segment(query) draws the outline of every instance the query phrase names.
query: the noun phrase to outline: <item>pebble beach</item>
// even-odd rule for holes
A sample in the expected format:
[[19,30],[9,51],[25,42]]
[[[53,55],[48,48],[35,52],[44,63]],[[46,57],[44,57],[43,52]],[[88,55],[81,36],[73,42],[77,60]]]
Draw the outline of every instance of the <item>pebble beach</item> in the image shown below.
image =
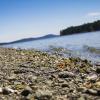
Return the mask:
[[69,57],[58,56],[54,54],[48,54],[48,53],[32,49],[32,50],[19,49],[5,48],[0,48],[0,100],[100,100],[100,63],[96,63],[94,64],[89,61],[86,59],[77,58]]

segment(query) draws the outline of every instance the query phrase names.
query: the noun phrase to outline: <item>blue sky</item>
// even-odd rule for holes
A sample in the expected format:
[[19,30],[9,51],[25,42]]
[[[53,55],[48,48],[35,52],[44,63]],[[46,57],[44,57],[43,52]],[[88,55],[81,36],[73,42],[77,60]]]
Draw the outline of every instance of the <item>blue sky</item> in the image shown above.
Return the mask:
[[67,26],[78,25],[85,23],[94,21],[100,19],[100,0],[0,0],[0,42],[11,41],[23,38],[30,37],[35,37],[53,33],[54,34],[59,34],[59,30],[69,27]]

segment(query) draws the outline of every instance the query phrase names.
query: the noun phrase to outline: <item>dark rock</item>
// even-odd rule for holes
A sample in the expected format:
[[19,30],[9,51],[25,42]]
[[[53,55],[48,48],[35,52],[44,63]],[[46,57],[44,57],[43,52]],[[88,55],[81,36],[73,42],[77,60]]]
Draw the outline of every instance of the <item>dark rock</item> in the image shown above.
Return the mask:
[[3,95],[9,95],[11,93],[5,89],[3,89]]
[[3,88],[2,91],[3,95],[9,95],[10,93],[14,93],[14,90],[7,87]]
[[83,61],[83,62],[88,63],[88,60],[86,59],[84,60]]
[[67,87],[69,88],[69,85],[67,83],[63,83],[61,86],[62,88]]
[[100,68],[99,66],[96,70],[97,73],[100,74]]
[[27,90],[23,90],[21,93],[21,95],[26,96],[28,96],[30,93],[31,92]]
[[97,95],[100,96],[100,90],[97,90]]
[[88,89],[84,92],[90,95],[98,96],[96,95],[98,95],[98,91],[96,91],[98,90]]
[[28,96],[31,92],[32,94],[32,89],[30,87],[26,87],[21,93],[22,96]]
[[22,70],[16,70],[15,72],[14,70],[14,74],[19,74],[26,73],[28,71]]

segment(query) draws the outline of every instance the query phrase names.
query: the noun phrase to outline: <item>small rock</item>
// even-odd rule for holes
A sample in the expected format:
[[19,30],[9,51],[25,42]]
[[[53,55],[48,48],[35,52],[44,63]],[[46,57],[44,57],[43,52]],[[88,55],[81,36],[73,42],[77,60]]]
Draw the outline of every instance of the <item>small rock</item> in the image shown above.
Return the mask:
[[63,88],[65,87],[69,87],[70,86],[66,83],[64,83],[60,86]]
[[94,65],[99,66],[100,66],[100,63],[99,62]]
[[100,81],[99,81],[94,84],[98,87],[100,87]]
[[27,86],[21,93],[22,96],[28,96],[31,92],[32,94],[32,89],[31,88]]
[[50,87],[52,83],[52,81],[48,80],[47,80],[46,82]]
[[19,74],[26,73],[28,71],[22,70],[16,70],[15,72],[14,70],[14,74]]
[[51,76],[52,80],[53,78],[57,78],[57,75],[53,74]]
[[32,79],[35,80],[37,79],[37,76],[32,76]]
[[14,73],[12,76],[6,78],[10,81],[12,81],[16,80],[16,77]]
[[83,87],[79,87],[77,88],[78,92],[83,92],[87,91],[87,88]]
[[3,90],[0,86],[0,93],[4,92],[3,91]]
[[59,78],[65,78],[74,77],[75,76],[72,72],[64,71],[62,72],[61,72],[58,74]]
[[58,83],[64,83],[64,80],[59,78],[58,79]]
[[5,95],[10,95],[8,94],[13,93],[16,92],[12,89],[8,87],[4,87],[6,88],[3,88],[2,93]]
[[87,82],[82,85],[87,88],[91,88],[92,86],[91,82]]
[[86,78],[89,80],[96,80],[97,79],[97,75],[95,74],[91,75],[90,75]]
[[52,96],[52,93],[48,90],[37,90],[36,92],[35,99],[40,100],[51,100]]
[[79,100],[86,100],[85,97],[82,96],[77,99]]
[[97,73],[100,74],[100,68],[99,66],[96,70]]
[[98,92],[96,90],[90,89],[88,89],[84,92],[91,95],[98,95]]
[[56,99],[53,100],[70,100],[68,99],[67,99],[67,95],[58,95],[57,94]]
[[100,96],[100,90],[97,90],[97,95]]

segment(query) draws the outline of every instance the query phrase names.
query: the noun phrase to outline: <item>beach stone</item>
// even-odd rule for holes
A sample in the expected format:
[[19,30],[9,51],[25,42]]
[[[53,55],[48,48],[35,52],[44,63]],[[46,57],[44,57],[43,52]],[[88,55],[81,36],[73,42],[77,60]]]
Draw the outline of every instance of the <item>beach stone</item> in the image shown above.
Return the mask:
[[60,78],[58,78],[58,83],[64,83],[65,80],[64,80]]
[[52,100],[70,100],[68,99],[67,99],[67,95],[59,95],[56,97],[57,98]]
[[10,95],[8,94],[13,93],[16,92],[12,89],[8,87],[4,87],[6,88],[3,88],[2,93],[5,95]]
[[100,74],[100,68],[99,66],[96,70],[97,73]]
[[100,89],[98,90],[97,91],[97,95],[100,96]]
[[29,64],[24,65],[26,64],[22,64],[18,66],[21,68],[26,68],[31,67],[27,65]]
[[87,88],[91,88],[92,87],[92,83],[90,82],[86,82],[82,85]]
[[82,96],[77,99],[78,100],[87,100]]
[[99,81],[95,83],[96,86],[100,88],[100,81]]
[[10,81],[15,81],[16,79],[16,77],[14,73],[12,76],[6,78]]
[[75,76],[72,72],[64,71],[62,72],[61,72],[58,74],[59,78],[65,78],[74,77]]
[[100,66],[100,62],[98,62],[94,65],[99,66]]
[[63,88],[68,87],[69,89],[69,87],[68,83],[64,83],[60,86]]
[[3,91],[3,90],[0,86],[0,93],[4,92]]
[[48,90],[42,90],[38,89],[36,92],[35,97],[35,99],[40,100],[51,100],[52,96],[52,93]]
[[19,74],[26,73],[26,71],[24,70],[16,70],[15,69],[14,74]]
[[85,87],[79,87],[77,88],[78,92],[83,92],[87,91],[87,88]]
[[92,89],[88,89],[84,92],[91,95],[98,95],[98,91]]
[[47,80],[46,82],[50,87],[52,83],[52,81],[48,80]]
[[22,96],[27,96],[32,93],[32,90],[28,85],[21,93]]
[[96,80],[98,76],[95,74],[87,76],[87,79],[90,80]]

